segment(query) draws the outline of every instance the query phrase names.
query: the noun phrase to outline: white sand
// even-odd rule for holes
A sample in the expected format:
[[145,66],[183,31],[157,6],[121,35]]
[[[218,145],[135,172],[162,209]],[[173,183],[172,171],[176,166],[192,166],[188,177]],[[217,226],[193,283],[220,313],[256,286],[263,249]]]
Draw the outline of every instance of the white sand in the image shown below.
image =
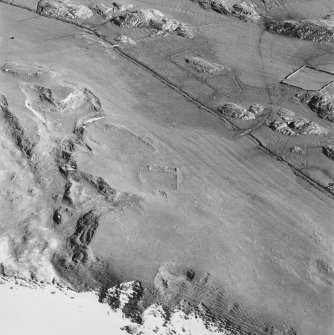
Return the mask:
[[[97,294],[93,292],[78,293],[71,290],[50,285],[37,284],[23,280],[6,277],[0,277],[0,334],[16,335],[96,335],[114,335],[129,334],[120,329],[125,326],[131,326],[134,335],[176,335],[180,334],[187,335],[206,335],[215,334],[230,335],[229,331],[219,331],[214,324],[206,324],[196,313],[186,314],[178,309],[171,311],[170,318],[161,306],[155,304],[146,309],[143,315],[143,325],[133,324],[129,319],[124,318],[120,309],[114,311],[107,304],[99,303]],[[127,290],[122,293],[127,297],[129,293]],[[131,292],[131,285],[127,285],[128,289]],[[125,298],[121,293],[120,300]]]
[[78,334],[83,335],[102,335],[106,334],[110,335],[125,334],[120,328],[130,323],[129,320],[123,319],[121,312],[114,312],[110,310],[109,306],[99,303],[97,295],[93,292],[82,293],[78,293],[65,289],[61,290],[51,286],[30,288],[16,285],[12,280],[0,285],[0,334],[16,335],[74,335]]

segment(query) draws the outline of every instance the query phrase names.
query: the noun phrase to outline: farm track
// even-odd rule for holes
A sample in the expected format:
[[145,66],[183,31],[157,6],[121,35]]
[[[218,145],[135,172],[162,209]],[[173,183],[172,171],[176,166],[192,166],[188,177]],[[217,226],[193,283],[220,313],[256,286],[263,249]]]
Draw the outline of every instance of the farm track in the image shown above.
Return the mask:
[[10,6],[15,7],[29,11],[43,17],[60,21],[64,23],[73,25],[86,30],[102,40],[104,43],[108,44],[113,48],[115,52],[142,69],[149,73],[185,98],[185,99],[194,104],[198,107],[226,122],[231,128],[239,133],[236,137],[246,136],[250,140],[258,145],[259,149],[276,160],[286,163],[291,168],[294,173],[324,194],[333,199],[334,199],[334,192],[330,190],[302,169],[298,169],[283,156],[279,155],[269,148],[264,145],[256,136],[251,133],[254,130],[244,130],[234,124],[220,113],[206,106],[198,100],[163,76],[150,67],[121,49],[117,44],[109,41],[99,33],[91,29],[91,27],[86,25],[62,18],[52,17],[37,13],[35,10],[24,6],[5,2],[4,0],[0,0],[0,3]]

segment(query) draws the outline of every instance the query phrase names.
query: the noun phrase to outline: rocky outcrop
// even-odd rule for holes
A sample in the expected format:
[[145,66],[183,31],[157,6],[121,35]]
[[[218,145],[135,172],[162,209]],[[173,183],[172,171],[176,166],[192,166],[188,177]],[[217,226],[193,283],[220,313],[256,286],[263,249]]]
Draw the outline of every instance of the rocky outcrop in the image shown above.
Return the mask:
[[235,330],[229,331],[218,321],[211,318],[200,311],[200,307],[185,309],[182,303],[176,307],[171,309],[161,304],[157,303],[148,307],[142,314],[142,323],[139,325],[132,325],[124,328],[128,333],[133,335],[152,334],[168,335],[177,334],[192,334],[209,335],[213,334],[230,335],[237,335],[242,334]]
[[211,73],[218,72],[224,70],[224,66],[220,65],[221,64],[214,63],[199,57],[189,57],[184,60],[192,67],[192,68],[198,72],[204,72]]
[[232,103],[226,103],[218,108],[219,111],[225,115],[235,119],[246,120],[253,120],[255,119],[257,114],[263,111],[264,109],[263,107],[259,105],[255,105],[251,106],[247,109],[236,104]]
[[227,15],[232,13],[231,12],[232,5],[229,1],[225,0],[212,0],[211,3],[211,8],[218,13]]
[[212,5],[213,1],[214,0],[191,0],[191,1],[196,3],[201,7],[205,9],[210,9]]
[[332,145],[324,145],[322,149],[324,154],[329,158],[329,159],[334,160],[334,146]]
[[[55,319],[62,320],[63,312],[59,313],[59,306],[70,313],[70,317],[79,318],[84,312],[89,321],[104,320],[96,317],[96,313],[105,313],[105,318],[110,322],[103,325],[112,324],[123,328],[117,331],[115,327],[111,327],[110,332],[114,334],[151,335],[178,335],[182,334],[189,335],[210,335],[214,334],[229,335],[251,334],[239,331],[235,328],[228,331],[228,325],[214,318],[203,303],[193,307],[184,300],[173,308],[169,308],[161,303],[156,302],[144,307],[142,303],[144,291],[142,284],[138,281],[124,282],[107,290],[103,297],[93,290],[78,292],[66,287],[66,283],[53,282],[53,284],[34,280],[7,276],[0,273],[0,285],[2,294],[13,296],[13,304],[29,305],[31,299],[38,303],[34,305],[33,311],[37,316],[42,310],[44,305],[48,305]],[[34,333],[34,323],[23,324],[26,331]],[[84,329],[87,322],[75,329],[79,335],[80,329]],[[97,323],[96,329],[102,329]],[[278,330],[275,334],[284,334]],[[287,335],[293,333],[283,332]],[[103,331],[109,331],[104,327]]]
[[[182,300],[173,308],[169,308],[161,303],[154,303],[143,309],[142,300],[145,292],[142,284],[138,281],[124,282],[108,289],[102,297],[101,302],[110,306],[113,311],[121,311],[124,317],[130,320],[132,323],[122,329],[133,335],[148,334],[159,334],[163,335],[178,334],[196,334],[207,335],[216,333],[228,335],[232,334],[226,328],[226,323],[215,319],[208,309],[202,304],[194,307],[184,300]],[[235,330],[233,334],[238,335]]]
[[302,156],[306,155],[306,151],[302,148],[299,146],[293,146],[289,148],[290,152],[295,154],[302,155]]
[[[43,199],[49,207],[45,208],[45,222],[52,224],[44,231],[60,232],[64,233],[62,243],[51,248],[40,246],[46,250],[43,260],[50,267],[55,266],[69,281],[71,274],[67,278],[68,269],[82,268],[95,262],[90,244],[98,228],[100,216],[109,211],[120,210],[126,206],[138,203],[138,199],[131,194],[114,190],[102,177],[89,174],[79,170],[74,153],[79,146],[89,149],[83,138],[85,130],[91,123],[104,118],[102,106],[95,94],[86,87],[67,83],[68,86],[55,86],[47,87],[34,83],[21,82],[20,87],[25,95],[25,107],[31,111],[31,116],[39,128],[38,136],[28,138],[18,119],[9,109],[7,100],[4,96],[0,96],[0,125],[2,130],[16,146],[25,156],[31,177],[43,190]],[[38,237],[31,241],[33,252],[41,253],[38,247]],[[30,242],[30,236],[36,237],[28,228],[22,234],[25,240]],[[69,89],[73,92],[67,95],[58,93]],[[59,124],[52,123],[54,116]],[[45,240],[41,238],[41,244],[45,244]],[[31,267],[36,268],[34,263]]]
[[189,38],[193,38],[194,36],[193,30],[187,25],[176,20],[165,17],[163,13],[155,9],[144,9],[140,10],[129,11],[123,14],[121,14],[113,18],[111,21],[121,27],[131,28],[136,27],[143,28],[147,28],[155,30],[157,35],[165,34],[169,34],[174,33],[181,36]]
[[117,36],[114,40],[123,44],[136,45],[136,42],[132,39],[124,35],[120,35],[122,36]]
[[247,2],[241,2],[243,3],[233,5],[231,11],[231,15],[236,17],[244,21],[257,21],[261,18],[259,14],[257,13],[255,9],[255,5],[252,4]]
[[102,106],[99,100],[94,94],[92,91],[85,87],[78,87],[64,99],[60,101],[60,105],[62,109],[66,112],[71,112],[79,109],[85,107],[88,103],[92,106],[95,111],[99,111],[100,110]]
[[309,20],[309,22],[326,27],[330,28],[334,28],[334,15],[329,14],[324,17],[325,18],[319,19]]
[[89,255],[88,251],[88,247],[98,227],[99,221],[99,216],[92,210],[91,210],[81,216],[78,220],[76,226],[75,231],[69,239],[69,243],[71,252],[71,257],[72,261],[76,263],[80,262],[84,264],[87,262]]
[[29,83],[22,83],[20,86],[27,98],[27,102],[30,107],[37,111],[49,112],[66,113],[81,112],[85,110],[89,111],[90,117],[99,117],[103,114],[98,113],[102,107],[101,103],[91,90],[85,87],[75,87],[71,93],[65,98],[61,100],[55,98],[51,89],[47,87]]
[[71,3],[67,0],[40,0],[37,6],[37,13],[40,14],[51,17],[63,18],[73,20],[77,19],[81,20],[85,20],[91,17],[93,13],[87,6],[81,5],[75,5]]
[[243,21],[254,21],[252,22],[258,21],[261,17],[256,10],[256,6],[254,4],[244,1],[240,3],[236,3],[230,0],[191,0],[194,2],[198,3],[202,8],[206,9],[210,9],[210,8],[218,13],[233,16]]
[[313,41],[323,43],[334,42],[334,29],[318,22],[304,20],[302,21],[292,21],[288,20],[284,21],[272,20],[267,20],[265,23],[266,30],[280,34],[304,40]]
[[18,118],[9,110],[8,105],[6,98],[2,95],[0,95],[0,104],[1,112],[0,117],[6,125],[7,130],[9,134],[13,141],[22,153],[28,158],[30,158],[32,154],[33,144],[25,135]]
[[138,323],[142,323],[141,313],[138,307],[138,304],[143,295],[144,289],[139,281],[133,281],[129,282],[122,283],[107,290],[105,295],[102,300],[102,303],[108,304],[114,311],[121,310],[124,316],[128,318],[133,322]]
[[125,5],[115,1],[110,4],[110,3],[105,2],[94,4],[90,7],[93,11],[99,15],[100,15],[107,19],[111,19],[115,14],[122,12],[129,9],[133,7],[133,5]]
[[332,94],[328,92],[316,92],[312,97],[308,103],[309,107],[315,112],[317,113],[320,118],[333,122],[334,122],[334,94]]
[[281,109],[275,117],[268,120],[267,125],[273,130],[285,135],[293,136],[300,135],[320,135],[326,133],[325,129],[321,127],[316,123],[305,118],[300,117],[296,116],[294,112],[290,111],[291,110]]

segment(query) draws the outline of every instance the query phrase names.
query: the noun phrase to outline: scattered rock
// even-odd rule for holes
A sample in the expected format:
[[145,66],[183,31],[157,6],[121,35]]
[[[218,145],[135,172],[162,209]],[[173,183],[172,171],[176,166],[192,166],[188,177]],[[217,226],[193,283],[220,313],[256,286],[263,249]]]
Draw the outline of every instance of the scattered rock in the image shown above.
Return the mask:
[[293,153],[302,155],[306,155],[306,154],[305,150],[298,146],[293,146],[291,147],[290,148],[290,152]]
[[316,266],[318,271],[323,274],[326,275],[332,275],[334,273],[333,269],[330,264],[328,264],[325,260],[321,259],[317,259],[316,262]]
[[54,17],[70,19],[72,20],[75,19],[85,20],[91,17],[93,13],[89,8],[83,5],[75,5],[71,3],[67,0],[40,0],[37,6],[37,13],[40,14],[51,17]]
[[328,92],[316,92],[312,97],[308,103],[309,107],[314,111],[317,112],[318,116],[323,119],[333,122],[334,122],[334,94],[332,94]]
[[202,58],[198,57],[190,57],[185,59],[185,61],[191,65],[196,71],[201,72],[206,72],[210,73],[217,72],[224,70],[224,66],[221,65],[216,63],[210,62]]
[[295,117],[295,112],[292,111],[287,109],[281,108],[283,109],[280,109],[277,113],[277,115],[281,117],[284,121],[288,121],[292,118]]
[[123,44],[136,45],[136,42],[132,39],[124,35],[122,35],[117,37],[116,36],[115,41],[123,43]]
[[327,184],[326,189],[330,192],[334,193],[334,183],[332,182],[331,182]]
[[168,193],[164,190],[158,190],[158,193],[163,197],[167,199],[168,197]]
[[44,80],[53,75],[52,71],[47,67],[41,66],[34,64],[27,64],[19,62],[10,61],[4,60],[6,61],[1,62],[0,69],[5,74],[15,77],[24,81],[32,81],[38,79]]
[[305,92],[301,92],[297,93],[294,97],[296,99],[295,101],[307,104],[309,104],[309,103],[313,96],[313,94],[307,91]]
[[249,109],[244,108],[236,104],[232,103],[226,103],[217,109],[225,115],[229,116],[235,119],[246,120],[252,120],[256,118],[256,114],[264,109],[262,106],[256,105],[249,107]]
[[272,325],[268,326],[270,325],[265,326],[264,331],[265,334],[272,335],[297,335],[297,334],[296,330],[292,327],[288,325],[283,324],[279,326],[275,325],[275,326]]
[[194,284],[195,278],[195,272],[192,268],[177,264],[173,262],[167,262],[160,267],[158,272],[155,277],[154,282],[155,287],[158,291],[165,299],[173,301],[180,299],[183,294],[187,295],[186,294],[187,291],[192,289]]
[[94,44],[98,46],[103,48],[105,52],[109,54],[110,53],[112,52],[115,45],[112,45],[106,42],[101,38],[90,32],[86,30],[85,30],[81,32],[79,36],[85,40],[88,44]]
[[[333,268],[332,267],[326,260],[322,259],[316,259],[310,261],[308,274],[309,274],[311,280],[316,284],[322,287],[331,287],[333,286],[334,276]],[[331,187],[331,183],[326,187],[328,191],[332,192],[333,190]]]
[[154,29],[158,35],[162,34],[175,33],[178,35],[189,38],[193,38],[194,34],[191,28],[185,24],[173,19],[166,18],[163,13],[155,9],[144,9],[140,10],[136,10],[119,15],[110,20],[121,27],[132,28],[134,27]]

